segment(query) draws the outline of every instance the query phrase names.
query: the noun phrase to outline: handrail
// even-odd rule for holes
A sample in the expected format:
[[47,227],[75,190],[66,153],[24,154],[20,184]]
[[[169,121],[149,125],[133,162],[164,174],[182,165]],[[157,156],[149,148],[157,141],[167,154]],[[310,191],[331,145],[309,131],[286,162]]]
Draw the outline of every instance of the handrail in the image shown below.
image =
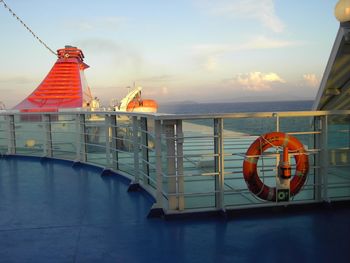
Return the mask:
[[261,118],[284,117],[316,117],[338,115],[350,115],[350,110],[317,111],[292,111],[270,112],[256,112],[234,113],[218,113],[196,114],[178,114],[156,113],[148,113],[130,112],[102,110],[96,110],[92,111],[81,108],[74,109],[63,109],[57,112],[32,112],[34,113],[21,112],[18,110],[1,110],[0,115],[7,115],[18,114],[22,115],[29,114],[39,115],[48,113],[58,115],[70,115],[79,113],[82,114],[95,114],[99,115],[101,114],[120,115],[141,117],[145,117],[150,118],[156,120],[172,120],[181,119],[183,120],[200,119],[227,118]]

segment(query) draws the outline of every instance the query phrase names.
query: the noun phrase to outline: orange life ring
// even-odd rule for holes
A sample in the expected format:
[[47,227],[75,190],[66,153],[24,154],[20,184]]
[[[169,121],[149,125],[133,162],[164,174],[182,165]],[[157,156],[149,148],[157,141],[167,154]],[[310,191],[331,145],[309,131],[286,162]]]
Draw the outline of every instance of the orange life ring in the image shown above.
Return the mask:
[[297,194],[305,183],[307,174],[309,169],[309,164],[308,157],[302,143],[296,137],[279,132],[272,132],[259,137],[251,144],[246,153],[245,159],[243,163],[243,170],[244,178],[250,191],[260,198],[269,201],[276,201],[276,188],[265,185],[260,179],[257,170],[257,165],[259,157],[265,150],[271,147],[276,147],[280,146],[288,148],[290,152],[294,153],[295,162],[296,164],[294,177],[290,180],[290,196],[293,196]]

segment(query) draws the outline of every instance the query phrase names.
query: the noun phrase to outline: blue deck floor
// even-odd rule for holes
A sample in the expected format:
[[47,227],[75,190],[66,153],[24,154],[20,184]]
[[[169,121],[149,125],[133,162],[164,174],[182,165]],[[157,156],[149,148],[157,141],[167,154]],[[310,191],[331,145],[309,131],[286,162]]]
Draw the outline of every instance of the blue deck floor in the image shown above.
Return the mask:
[[89,166],[71,167],[71,163],[51,160],[40,162],[36,159],[26,158],[1,158],[0,163],[0,262],[189,262],[350,262],[350,208],[315,210],[294,214],[274,214],[267,216],[248,216],[231,219],[215,218],[198,218],[173,220],[155,219],[146,219],[153,201],[147,194],[140,192],[127,193],[128,181],[118,176],[99,177],[100,169]]

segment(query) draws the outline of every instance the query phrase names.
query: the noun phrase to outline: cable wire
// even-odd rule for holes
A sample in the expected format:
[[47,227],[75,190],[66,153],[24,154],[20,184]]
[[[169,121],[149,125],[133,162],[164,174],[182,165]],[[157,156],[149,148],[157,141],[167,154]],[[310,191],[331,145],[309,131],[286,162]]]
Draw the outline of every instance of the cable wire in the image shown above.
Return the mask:
[[0,0],[1,3],[3,3],[4,8],[8,10],[12,16],[18,20],[33,36],[35,38],[48,50],[53,54],[56,56],[57,56],[57,53],[55,52],[42,40],[24,23],[14,12],[3,0]]

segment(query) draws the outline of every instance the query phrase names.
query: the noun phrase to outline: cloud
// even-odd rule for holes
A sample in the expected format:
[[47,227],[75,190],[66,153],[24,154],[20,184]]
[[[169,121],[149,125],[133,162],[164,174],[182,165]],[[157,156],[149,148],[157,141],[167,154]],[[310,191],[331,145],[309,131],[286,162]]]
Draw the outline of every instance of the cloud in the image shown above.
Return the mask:
[[218,60],[216,56],[207,56],[209,57],[205,58],[204,62],[202,64],[205,70],[211,72],[216,71],[219,67],[219,65]]
[[171,92],[171,88],[165,85],[153,86],[145,86],[142,90],[142,97],[146,99],[149,99],[162,100],[168,96]]
[[106,29],[110,30],[114,30],[119,28],[124,24],[127,19],[124,17],[119,17],[112,16],[108,17],[94,17],[90,18],[87,20],[71,21],[68,23],[66,23],[66,27],[73,28],[76,30],[86,31],[101,30]]
[[291,41],[279,39],[270,38],[265,36],[257,36],[250,39],[244,43],[232,44],[202,44],[196,45],[192,47],[195,53],[201,54],[202,53],[217,54],[221,54],[225,53],[243,51],[248,50],[252,50],[271,49],[282,48],[300,45],[304,43],[300,41]]
[[11,108],[17,104],[32,92],[37,87],[41,80],[30,76],[23,76],[11,75],[9,76],[0,76],[0,92],[3,96],[0,99],[2,102],[6,104],[7,108]]
[[101,59],[106,59],[111,62],[112,62],[113,66],[117,66],[124,69],[127,67],[138,69],[143,66],[143,58],[141,54],[136,50],[131,47],[128,43],[118,43],[111,39],[105,38],[97,38],[89,38],[78,41],[75,44],[83,49],[84,53],[93,54],[96,58]]
[[247,50],[268,49],[272,49],[289,47],[294,46],[299,46],[303,44],[303,42],[299,41],[295,41],[285,40],[281,39],[269,38],[265,36],[257,36],[257,37],[250,39],[250,41],[243,46],[240,46],[241,50]]
[[303,77],[304,84],[309,87],[315,88],[318,87],[320,82],[319,81],[316,75],[314,74],[304,74]]
[[240,73],[238,74],[233,78],[229,80],[228,81],[230,85],[237,86],[242,88],[245,90],[260,92],[261,91],[271,90],[272,89],[272,85],[276,83],[286,83],[285,79],[284,81],[277,73],[270,72],[272,73],[253,72],[249,72],[251,73]]
[[157,82],[165,82],[172,81],[176,78],[175,77],[174,75],[170,75],[165,74],[161,75],[153,76],[149,76],[142,78],[141,78],[136,81],[141,82],[152,82],[150,83]]
[[101,38],[94,37],[96,38],[88,38],[78,41],[80,47],[87,49],[94,52],[95,53],[108,53],[122,50],[122,46],[114,41],[114,40],[109,39]]
[[277,33],[283,32],[285,25],[277,15],[275,9],[274,0],[219,0],[215,1],[209,0],[198,0],[194,2],[212,16],[213,15],[222,17],[223,16],[233,18],[248,19],[255,20],[259,22],[264,26]]
[[244,51],[255,50],[273,49],[284,48],[288,47],[299,46],[304,43],[300,41],[292,41],[280,39],[265,37],[267,36],[257,36],[251,38],[244,43],[228,44],[200,44],[192,46],[192,52],[195,58],[204,69],[208,71],[213,71],[217,70],[220,66],[219,59],[222,56],[232,53]]
[[32,83],[37,81],[36,79],[28,77],[23,76],[19,76],[5,77],[1,76],[3,77],[0,77],[0,83],[3,84],[32,84]]
[[161,88],[161,94],[164,95],[168,95],[169,92],[168,87],[164,86]]

